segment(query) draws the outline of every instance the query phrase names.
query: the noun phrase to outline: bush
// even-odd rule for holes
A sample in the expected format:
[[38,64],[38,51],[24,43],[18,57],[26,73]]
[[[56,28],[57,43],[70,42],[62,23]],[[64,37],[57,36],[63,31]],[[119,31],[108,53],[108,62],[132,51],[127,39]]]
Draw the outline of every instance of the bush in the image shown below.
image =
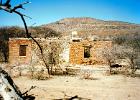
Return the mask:
[[39,70],[41,71],[34,72],[33,76],[30,78],[34,79],[41,80],[46,80],[50,78],[48,74],[47,75],[43,69]]
[[93,80],[94,78],[92,74],[94,74],[89,70],[82,70],[80,73],[80,79],[82,79]]

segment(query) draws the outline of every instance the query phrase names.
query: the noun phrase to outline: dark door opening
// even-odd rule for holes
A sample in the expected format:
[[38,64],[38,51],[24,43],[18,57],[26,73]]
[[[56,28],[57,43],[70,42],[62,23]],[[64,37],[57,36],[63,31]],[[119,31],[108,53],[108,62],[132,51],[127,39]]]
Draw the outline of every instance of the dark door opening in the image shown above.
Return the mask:
[[86,46],[84,48],[84,58],[89,58],[90,56],[90,48],[92,47]]
[[26,56],[26,50],[28,45],[20,45],[19,50],[19,56]]

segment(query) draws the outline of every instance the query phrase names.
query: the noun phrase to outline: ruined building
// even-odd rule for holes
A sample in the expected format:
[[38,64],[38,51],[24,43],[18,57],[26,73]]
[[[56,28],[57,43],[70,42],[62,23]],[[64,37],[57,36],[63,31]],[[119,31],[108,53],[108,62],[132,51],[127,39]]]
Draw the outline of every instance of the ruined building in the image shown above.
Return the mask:
[[23,38],[10,38],[9,41],[9,63],[13,65],[26,64],[30,64],[31,60],[31,55],[32,57],[31,53],[32,51],[31,47],[32,49],[31,45],[32,47],[32,40],[31,39]]
[[[100,48],[111,47],[112,43],[111,41],[97,41],[88,39],[84,39],[84,40],[73,35],[76,35],[76,33],[74,33],[73,32],[71,40],[68,41],[64,39],[43,39],[45,38],[39,39],[35,39],[39,42],[43,49],[45,58],[47,62],[51,62],[48,60],[54,58],[56,59],[57,57],[57,60],[55,60],[55,63],[60,63],[81,64],[92,64],[103,63],[103,59],[99,58],[97,54],[97,50]],[[9,63],[14,65],[27,64],[36,64],[34,65],[39,64],[40,66],[41,62],[40,52],[37,46],[31,39],[25,38],[10,38],[9,41]]]
[[99,57],[98,57],[97,53],[101,53],[96,50],[100,50],[98,49],[101,48],[111,47],[112,43],[111,41],[94,41],[84,40],[80,41],[78,40],[76,41],[75,39],[74,41],[70,43],[70,63],[75,64],[97,64],[104,63],[103,59],[102,59]]

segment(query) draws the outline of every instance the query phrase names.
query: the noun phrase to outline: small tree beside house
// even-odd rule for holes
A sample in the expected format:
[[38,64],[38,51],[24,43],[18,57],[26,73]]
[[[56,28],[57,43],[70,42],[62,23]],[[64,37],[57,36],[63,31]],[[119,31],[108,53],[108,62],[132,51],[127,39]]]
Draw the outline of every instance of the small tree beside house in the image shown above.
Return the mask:
[[109,73],[113,72],[112,71],[112,68],[111,67],[113,63],[114,63],[116,58],[115,55],[114,48],[112,47],[110,48],[106,47],[104,48],[100,48],[96,50],[97,56],[99,56],[99,58],[103,59],[105,64],[107,64],[109,67]]
[[[98,51],[98,56],[99,56],[105,60],[105,62],[109,67],[109,72],[112,73],[113,64],[114,66],[115,64],[119,66],[116,66],[116,68],[119,67],[125,67],[126,70],[130,70],[128,71],[131,72],[126,74],[132,74],[130,75],[134,74],[137,69],[136,59],[138,58],[138,53],[132,48],[128,46],[114,45],[112,46],[114,47],[108,48],[101,48],[100,50],[96,50]],[[124,66],[120,64],[122,63],[120,62],[116,62],[119,60],[123,60],[127,61],[124,63],[129,63]]]

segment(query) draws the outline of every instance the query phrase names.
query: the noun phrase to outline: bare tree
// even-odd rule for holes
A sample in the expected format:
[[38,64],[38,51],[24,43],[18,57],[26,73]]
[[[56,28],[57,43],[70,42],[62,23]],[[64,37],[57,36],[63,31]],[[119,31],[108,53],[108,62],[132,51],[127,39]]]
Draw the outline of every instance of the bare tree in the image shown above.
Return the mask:
[[128,59],[129,65],[130,63],[131,74],[135,74],[136,71],[138,66],[137,67],[136,60],[138,57],[138,53],[132,48],[128,47],[128,49],[127,47],[123,53],[122,51],[122,56],[124,56],[124,58]]
[[[22,94],[13,81],[6,71],[2,70],[1,68],[0,70],[0,93],[4,99],[5,100],[28,100],[26,99],[30,100],[28,99],[32,100],[36,98],[34,97],[32,97],[27,94],[28,92],[28,91]],[[28,38],[32,38],[35,43],[39,46],[42,56],[42,58],[47,68],[48,68],[47,63],[46,65],[45,60],[43,56],[43,52],[41,47],[37,41],[29,34],[25,19],[24,20],[24,16],[28,17],[27,16],[23,14],[16,10],[19,9],[24,9],[23,6],[24,4],[28,4],[30,2],[26,2],[13,7],[12,9],[10,2],[12,0],[6,0],[6,1],[4,4],[2,0],[0,2],[0,10],[3,10],[10,13],[15,13],[20,16],[22,20],[25,27],[26,34]],[[49,69],[48,72],[49,74]]]
[[33,100],[36,98],[34,96],[30,95],[28,95],[28,92],[34,88],[36,87],[34,86],[33,85],[30,89],[23,93],[21,92],[12,79],[8,74],[6,71],[4,71],[0,66],[0,83],[1,81],[0,86],[0,94],[4,100]]
[[[124,60],[123,59],[128,62],[124,62],[130,64],[126,66],[125,67],[129,68],[127,69],[132,71],[131,72],[130,74],[134,74],[137,69],[136,59],[138,58],[138,52],[135,51],[132,47],[124,45],[123,46],[121,45],[113,45],[113,47],[111,48],[102,48],[99,50],[98,51],[98,56],[99,54],[101,58],[105,59],[105,60],[109,66],[110,70],[110,74],[111,72],[113,67],[112,66],[116,64],[116,62],[116,61],[120,60]],[[117,62],[117,63],[121,63],[119,62]],[[99,52],[100,50],[100,54]],[[121,64],[120,65],[121,67]]]
[[111,68],[112,64],[114,64],[116,58],[115,55],[115,49],[112,47],[105,47],[103,48],[98,48],[96,51],[96,53],[99,59],[103,60],[104,64],[105,62],[109,67],[109,71],[111,74],[112,70],[112,66]]
[[16,6],[15,5],[12,9],[10,2],[12,0],[8,0],[4,3],[1,1],[3,0],[1,0],[0,5],[0,9],[4,10],[5,11],[10,13],[14,13],[20,16],[23,22],[25,29],[26,33],[25,31],[27,37],[32,39],[38,46],[40,50],[42,57],[42,59],[45,65],[48,70],[48,74],[50,75],[49,67],[46,62],[44,57],[42,48],[38,42],[34,39],[28,31],[28,28],[24,17],[26,17],[31,18],[23,14],[16,10],[19,9],[24,9],[23,6],[24,5],[29,3],[31,2],[25,2]]
[[124,47],[120,49],[120,57],[122,57],[128,59],[129,65],[130,63],[131,74],[134,74],[137,69],[139,65],[137,62],[138,59],[139,61],[140,53],[140,34],[136,32],[136,33],[124,35],[120,35],[115,37],[114,39],[114,43],[118,45]]

